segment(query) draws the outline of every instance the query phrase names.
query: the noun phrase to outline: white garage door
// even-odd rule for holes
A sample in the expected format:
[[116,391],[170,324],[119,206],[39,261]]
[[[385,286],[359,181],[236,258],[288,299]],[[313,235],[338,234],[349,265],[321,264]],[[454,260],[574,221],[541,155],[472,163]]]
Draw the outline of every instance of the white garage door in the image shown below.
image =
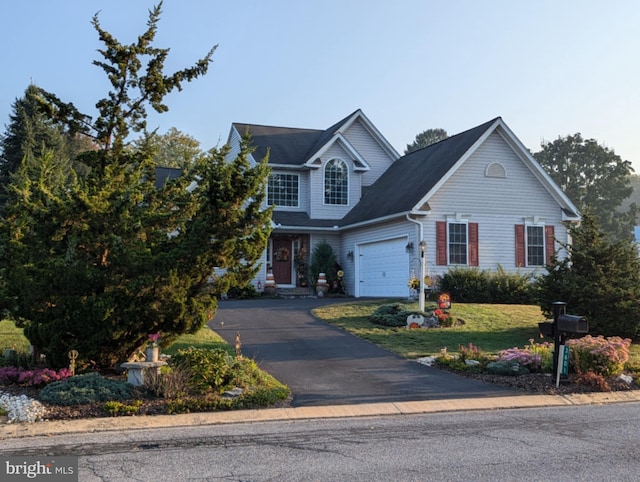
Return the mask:
[[359,250],[359,297],[406,297],[408,293],[408,272],[409,256],[406,250],[407,238],[401,238],[360,245]]

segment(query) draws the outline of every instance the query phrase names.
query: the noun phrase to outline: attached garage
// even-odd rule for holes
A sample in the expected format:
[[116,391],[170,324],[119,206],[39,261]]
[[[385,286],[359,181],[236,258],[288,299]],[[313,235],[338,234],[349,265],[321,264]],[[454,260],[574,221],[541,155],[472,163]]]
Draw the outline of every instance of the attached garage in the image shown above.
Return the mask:
[[358,250],[359,257],[358,261],[359,275],[359,297],[406,297],[408,292],[409,255],[406,251],[407,237],[393,239],[359,245]]

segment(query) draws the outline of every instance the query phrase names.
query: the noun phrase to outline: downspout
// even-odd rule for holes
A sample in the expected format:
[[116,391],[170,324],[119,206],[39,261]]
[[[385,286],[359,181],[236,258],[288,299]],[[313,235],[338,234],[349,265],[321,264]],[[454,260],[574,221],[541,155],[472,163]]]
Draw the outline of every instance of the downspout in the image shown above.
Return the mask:
[[[419,308],[422,313],[425,307],[425,297],[424,276],[426,261],[426,252],[422,253],[421,262],[420,290],[419,297]],[[417,224],[419,228],[419,235],[418,244],[424,240],[424,227],[422,223],[417,220],[410,217],[410,213],[406,213],[406,219],[411,222]]]

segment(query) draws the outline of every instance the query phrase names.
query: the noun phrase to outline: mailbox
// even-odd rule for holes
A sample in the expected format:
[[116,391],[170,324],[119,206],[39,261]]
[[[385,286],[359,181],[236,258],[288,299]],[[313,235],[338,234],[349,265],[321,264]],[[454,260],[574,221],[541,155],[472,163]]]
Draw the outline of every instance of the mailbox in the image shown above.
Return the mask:
[[554,337],[555,331],[555,326],[553,322],[541,322],[539,323],[538,324],[540,333],[545,336],[552,337]]
[[579,334],[588,334],[589,331],[588,322],[585,317],[579,315],[575,315],[559,314],[557,321],[557,325],[556,327],[559,332]]

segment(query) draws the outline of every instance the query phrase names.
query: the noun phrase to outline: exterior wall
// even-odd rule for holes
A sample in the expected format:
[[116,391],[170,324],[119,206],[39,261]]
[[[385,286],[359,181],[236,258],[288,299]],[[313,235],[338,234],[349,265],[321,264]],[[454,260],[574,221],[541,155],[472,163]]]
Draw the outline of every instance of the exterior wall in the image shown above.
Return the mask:
[[394,161],[387,153],[374,139],[367,129],[364,126],[359,119],[348,128],[344,134],[345,138],[349,141],[358,152],[367,162],[371,168],[370,170],[362,173],[362,186],[370,186],[383,174]]
[[[526,218],[537,216],[547,225],[555,225],[555,237],[564,242],[567,238],[567,229],[562,223],[562,213],[558,204],[517,156],[498,133],[494,132],[480,148],[459,168],[429,202],[432,212],[425,220],[424,227],[428,248],[427,257],[430,269],[440,275],[447,270],[448,266],[436,266],[436,244],[435,221],[446,221],[447,216],[461,215],[470,222],[477,222],[479,231],[479,269],[496,269],[498,265],[508,271],[539,271],[544,268],[517,268],[515,260],[515,225],[524,223]],[[485,177],[486,166],[493,162],[500,162],[506,170],[506,178]]]
[[[406,277],[405,284],[408,283],[412,269],[418,276],[420,272],[420,254],[418,248],[418,230],[416,224],[401,219],[397,221],[351,230],[343,233],[340,251],[340,262],[345,273],[344,279],[349,295],[359,296],[358,283],[359,285],[358,249],[361,244],[397,238],[406,238],[407,243],[413,243],[414,249],[409,255],[409,259],[406,269]],[[349,252],[353,252],[353,258],[347,256]],[[407,297],[409,294],[409,289],[407,285]]]
[[[308,183],[310,208],[309,210],[311,218],[320,219],[340,219],[350,211],[357,203],[360,199],[361,195],[361,172],[354,172],[351,157],[337,142],[322,156],[322,167],[313,170],[309,172]],[[340,158],[347,164],[349,171],[349,194],[348,205],[344,206],[328,205],[324,204],[324,169],[327,162],[334,158]]]

